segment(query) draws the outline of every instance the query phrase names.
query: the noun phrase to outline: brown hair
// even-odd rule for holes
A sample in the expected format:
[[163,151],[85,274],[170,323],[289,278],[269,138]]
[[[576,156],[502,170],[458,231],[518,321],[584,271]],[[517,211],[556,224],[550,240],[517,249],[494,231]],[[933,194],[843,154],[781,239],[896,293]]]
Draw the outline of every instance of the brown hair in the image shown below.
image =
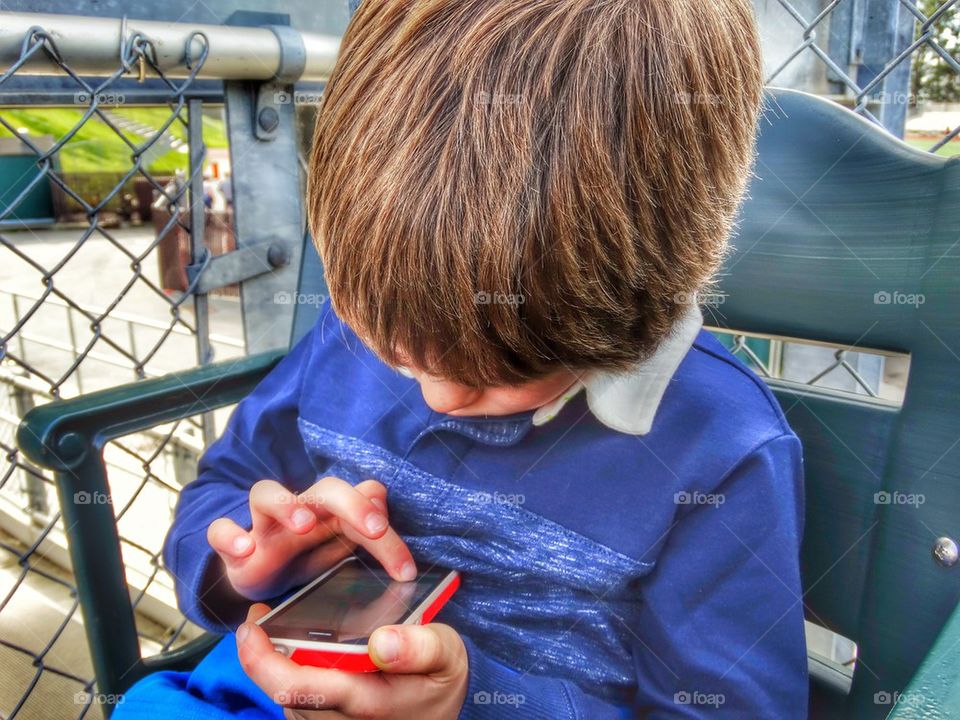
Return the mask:
[[692,298],[718,268],[753,161],[755,128],[762,101],[761,56],[749,0],[364,0],[348,29],[317,120],[308,190],[309,222],[325,266],[334,309],[386,363],[410,363],[435,375],[473,386],[516,384],[560,369],[625,368],[653,352]]

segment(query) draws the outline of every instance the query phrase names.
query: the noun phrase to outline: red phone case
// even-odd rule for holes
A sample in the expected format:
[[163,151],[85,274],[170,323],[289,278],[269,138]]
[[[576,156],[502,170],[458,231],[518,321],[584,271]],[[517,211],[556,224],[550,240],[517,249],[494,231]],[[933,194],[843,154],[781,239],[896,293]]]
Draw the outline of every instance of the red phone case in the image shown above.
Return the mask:
[[[379,670],[370,657],[366,645],[337,644],[336,649],[321,649],[301,646],[305,644],[323,644],[287,638],[272,638],[276,649],[301,665],[342,670],[348,672],[373,672]],[[404,624],[426,624],[430,622],[460,586],[460,578],[458,573],[451,571],[441,585],[442,589],[436,597],[429,599],[426,604],[411,614]],[[336,566],[319,578],[317,582],[351,560],[347,559]],[[279,607],[259,620],[258,624],[266,620],[283,606]],[[293,601],[297,595],[287,601]]]

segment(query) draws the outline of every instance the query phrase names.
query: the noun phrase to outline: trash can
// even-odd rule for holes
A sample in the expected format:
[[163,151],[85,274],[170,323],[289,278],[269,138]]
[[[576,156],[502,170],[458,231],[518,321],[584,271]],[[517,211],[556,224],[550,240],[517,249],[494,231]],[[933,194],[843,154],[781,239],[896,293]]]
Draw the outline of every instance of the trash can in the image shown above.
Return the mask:
[[[186,268],[191,262],[190,216],[184,205],[179,208],[180,216],[179,221],[172,224],[157,246],[157,254],[161,287],[166,293],[186,291],[189,284]],[[205,219],[204,242],[210,253],[215,256],[227,253],[237,249],[233,229],[233,211],[230,207],[224,211],[215,212],[205,208]],[[171,221],[173,208],[154,191],[151,218],[157,237]],[[239,296],[239,285],[232,285],[215,290],[212,294],[223,296]],[[174,194],[168,189],[168,195]]]

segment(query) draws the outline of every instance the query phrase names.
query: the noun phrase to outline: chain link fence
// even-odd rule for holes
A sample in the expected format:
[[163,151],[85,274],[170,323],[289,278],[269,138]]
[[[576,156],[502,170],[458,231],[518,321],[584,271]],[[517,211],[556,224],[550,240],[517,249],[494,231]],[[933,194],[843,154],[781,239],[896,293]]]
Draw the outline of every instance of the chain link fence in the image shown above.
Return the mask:
[[[150,35],[121,27],[118,63],[93,81],[64,58],[58,38],[39,22],[23,35],[15,58],[0,73],[0,163],[8,165],[0,195],[0,382],[0,444],[7,460],[0,479],[0,687],[0,718],[77,718],[102,716],[104,699],[95,694],[52,476],[22,460],[13,438],[19,419],[33,406],[99,389],[244,353],[244,334],[235,286],[214,297],[196,292],[201,273],[188,273],[185,266],[236,249],[231,212],[236,188],[229,173],[228,145],[238,139],[226,128],[221,107],[193,99],[203,68],[215,58],[203,32],[189,34],[184,77],[171,78]],[[883,10],[898,17],[893,41],[876,61],[861,0],[780,1],[756,5],[767,52],[767,81],[825,93],[873,121],[891,127],[890,105],[903,102],[890,89],[897,78],[907,96],[920,85],[938,88],[948,104],[960,85],[958,0],[940,2],[887,0]],[[77,502],[110,502],[115,509],[144,655],[173,647],[198,634],[176,611],[171,580],[158,555],[180,487],[194,476],[197,459],[214,432],[217,419],[204,415],[108,444],[105,453],[111,477],[111,498],[73,498]],[[782,339],[729,334],[724,338],[730,349],[763,375],[847,390],[865,397],[896,401],[902,399],[907,359],[849,348],[810,349]],[[37,59],[54,68],[72,100],[67,106],[30,106],[19,92],[4,94],[12,79],[29,77]],[[905,112],[902,130],[913,145],[931,152],[957,154],[959,126],[946,111],[947,126],[914,132]],[[150,78],[161,90],[153,95],[162,105],[142,106],[125,101],[122,80]],[[708,319],[722,320],[722,297],[706,301]],[[193,217],[204,229],[192,233]]]
[[[0,376],[3,384],[3,417],[0,438],[7,462],[0,484],[0,548],[4,554],[0,579],[0,654],[6,669],[0,690],[3,717],[83,717],[103,714],[83,640],[55,490],[51,477],[21,460],[13,439],[18,420],[34,405],[197,364],[197,349],[212,338],[199,338],[193,289],[179,281],[190,253],[190,208],[204,179],[206,146],[188,148],[184,143],[192,124],[204,123],[206,134],[218,134],[218,114],[198,112],[186,99],[209,52],[202,34],[196,38],[202,50],[189,61],[190,75],[172,80],[156,65],[156,51],[149,38],[136,33],[121,36],[120,62],[113,73],[94,82],[77,74],[63,58],[56,37],[37,25],[23,37],[19,58],[0,75],[0,88],[39,56],[56,66],[74,94],[72,106],[59,108],[11,108],[0,113],[7,158],[29,158],[8,181],[0,199],[0,241],[6,254]],[[113,481],[111,498],[77,497],[74,502],[112,502],[119,525],[144,654],[165,650],[198,634],[175,610],[171,580],[162,568],[158,552],[180,485],[190,479],[203,446],[203,418],[196,418],[110,444],[104,451]],[[117,81],[132,73],[157,78],[166,87],[165,107],[127,108]],[[34,206],[48,198],[52,223],[33,222]],[[219,348],[243,352],[242,336],[220,338]],[[217,252],[229,252],[230,244],[215,237]],[[217,223],[214,211],[204,209],[207,221]]]
[[[824,95],[890,131],[918,150],[948,156],[960,155],[960,2],[956,0],[780,0],[755,4],[763,42],[766,83],[799,89]],[[909,366],[908,356],[860,348],[818,347],[781,338],[760,338],[731,333],[720,333],[729,349],[762,376],[847,392],[878,402],[903,403]],[[723,296],[715,295],[703,299],[708,321],[723,327]],[[924,299],[893,290],[876,295],[876,304],[903,302],[922,303]]]

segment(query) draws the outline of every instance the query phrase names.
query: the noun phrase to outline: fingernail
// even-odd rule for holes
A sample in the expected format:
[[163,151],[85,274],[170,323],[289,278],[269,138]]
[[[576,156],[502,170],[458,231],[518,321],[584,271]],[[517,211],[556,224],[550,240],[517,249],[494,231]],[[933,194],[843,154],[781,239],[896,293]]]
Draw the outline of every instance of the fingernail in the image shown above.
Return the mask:
[[373,636],[373,653],[380,662],[386,664],[395,662],[399,659],[400,649],[400,638],[397,632],[390,630],[382,630]]
[[386,529],[388,522],[386,517],[378,513],[370,513],[365,520],[365,524],[368,531],[372,533],[379,533]]
[[295,526],[300,527],[306,525],[310,520],[313,515],[309,510],[303,508],[299,508],[292,513],[291,520]]
[[252,544],[252,540],[248,536],[242,535],[236,537],[233,542],[233,548],[236,553],[245,553],[249,549]]
[[248,625],[245,623],[239,626],[236,632],[236,636],[237,644],[242,644],[246,639],[249,634],[250,630]]
[[401,581],[411,581],[415,579],[417,575],[417,569],[415,564],[413,561],[409,561],[404,564],[400,570],[399,575]]

